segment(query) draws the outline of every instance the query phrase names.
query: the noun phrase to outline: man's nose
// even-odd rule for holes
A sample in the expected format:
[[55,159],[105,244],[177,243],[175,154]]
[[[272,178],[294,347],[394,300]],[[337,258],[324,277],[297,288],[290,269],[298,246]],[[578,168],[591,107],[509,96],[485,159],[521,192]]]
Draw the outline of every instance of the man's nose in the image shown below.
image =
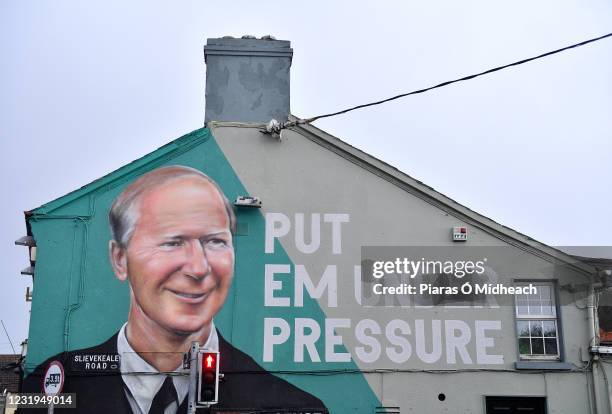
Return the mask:
[[210,266],[207,257],[205,248],[199,240],[192,240],[189,244],[187,260],[183,269],[185,274],[190,277],[200,280],[210,273]]

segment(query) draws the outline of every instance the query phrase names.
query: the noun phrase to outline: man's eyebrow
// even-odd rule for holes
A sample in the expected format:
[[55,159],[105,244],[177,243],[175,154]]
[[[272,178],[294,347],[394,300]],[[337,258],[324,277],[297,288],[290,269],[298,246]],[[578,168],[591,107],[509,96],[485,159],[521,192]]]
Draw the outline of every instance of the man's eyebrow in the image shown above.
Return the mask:
[[184,240],[188,238],[184,235],[179,234],[175,235],[176,234],[172,234],[168,235],[164,235],[163,238],[165,239],[180,240]]
[[[164,239],[173,240],[186,240],[192,237],[182,234],[169,234],[163,236]],[[220,230],[222,231],[217,231],[210,233],[205,234],[200,238],[212,237],[231,234],[232,233],[228,230]]]
[[232,233],[228,230],[222,230],[217,232],[209,233],[202,237],[210,237],[212,236],[227,235]]

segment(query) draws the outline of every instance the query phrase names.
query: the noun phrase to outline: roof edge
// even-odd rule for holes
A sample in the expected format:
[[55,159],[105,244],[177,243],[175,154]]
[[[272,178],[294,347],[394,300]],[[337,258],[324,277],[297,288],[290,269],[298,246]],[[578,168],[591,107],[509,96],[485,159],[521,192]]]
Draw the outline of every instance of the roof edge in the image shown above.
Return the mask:
[[[560,250],[543,243],[474,211],[387,163],[310,124],[301,124],[290,128],[317,143],[318,143],[378,175],[405,190],[414,189],[411,193],[432,204],[499,239],[516,247],[535,253],[534,250],[542,253],[546,256],[562,261],[579,271],[594,274],[596,271],[592,265],[583,262],[577,263],[576,258]],[[301,119],[291,114],[288,120],[295,121]]]

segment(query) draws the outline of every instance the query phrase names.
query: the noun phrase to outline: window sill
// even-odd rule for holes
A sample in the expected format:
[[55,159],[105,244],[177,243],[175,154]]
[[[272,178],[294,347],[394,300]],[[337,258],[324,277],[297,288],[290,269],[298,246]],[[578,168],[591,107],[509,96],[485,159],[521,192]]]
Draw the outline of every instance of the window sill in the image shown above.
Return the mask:
[[515,369],[520,370],[555,370],[562,371],[572,370],[573,368],[572,364],[564,362],[556,361],[547,361],[543,360],[541,361],[519,361],[515,362]]

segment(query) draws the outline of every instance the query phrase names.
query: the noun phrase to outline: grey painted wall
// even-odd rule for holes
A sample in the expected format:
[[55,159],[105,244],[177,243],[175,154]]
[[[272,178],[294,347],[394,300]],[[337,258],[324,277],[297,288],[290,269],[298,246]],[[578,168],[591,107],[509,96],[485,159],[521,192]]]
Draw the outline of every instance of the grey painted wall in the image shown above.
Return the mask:
[[[338,274],[338,306],[329,306],[325,294],[318,302],[328,318],[350,318],[352,323],[351,329],[342,329],[343,343],[361,370],[384,369],[416,370],[412,372],[369,373],[364,376],[384,406],[400,406],[402,412],[437,413],[443,412],[484,413],[484,396],[546,396],[549,413],[588,413],[590,408],[589,373],[580,371],[531,373],[514,369],[518,358],[514,306],[503,306],[497,309],[407,309],[395,307],[365,307],[357,304],[354,297],[353,265],[360,263],[360,248],[365,245],[450,245],[449,228],[468,223],[403,190],[386,180],[293,131],[284,131],[281,142],[261,133],[255,126],[239,128],[214,124],[211,131],[250,194],[263,199],[263,214],[274,212],[292,217],[295,213],[345,213],[350,215],[350,222],[343,226],[342,254],[332,255],[332,241],[322,233],[320,249],[311,254],[305,254],[296,247],[293,231],[279,241],[294,262],[306,265],[316,283],[326,264],[336,264],[340,270]],[[383,327],[388,321],[400,318],[412,324],[415,319],[424,319],[426,324],[433,320],[461,320],[472,326],[476,320],[496,320],[501,322],[501,330],[491,333],[495,344],[490,353],[503,355],[503,362],[499,364],[450,364],[443,358],[429,364],[414,358],[399,365],[388,359],[384,352],[374,363],[364,363],[354,352],[361,345],[352,333],[355,323],[364,319],[373,319]],[[573,368],[584,367],[588,358],[588,335],[584,302],[574,302],[569,292],[560,290],[560,322],[563,328],[564,362]],[[491,232],[470,225],[469,245],[510,245]],[[583,280],[581,275],[569,273],[554,275],[559,285]],[[524,252],[523,261],[532,263],[532,268],[549,263],[548,259]],[[551,276],[532,274],[515,276],[545,279]],[[605,388],[602,384],[600,406],[605,407]],[[436,396],[445,392],[447,399],[442,403]],[[474,341],[467,348],[473,357]],[[439,373],[443,370],[458,370],[458,373]]]

